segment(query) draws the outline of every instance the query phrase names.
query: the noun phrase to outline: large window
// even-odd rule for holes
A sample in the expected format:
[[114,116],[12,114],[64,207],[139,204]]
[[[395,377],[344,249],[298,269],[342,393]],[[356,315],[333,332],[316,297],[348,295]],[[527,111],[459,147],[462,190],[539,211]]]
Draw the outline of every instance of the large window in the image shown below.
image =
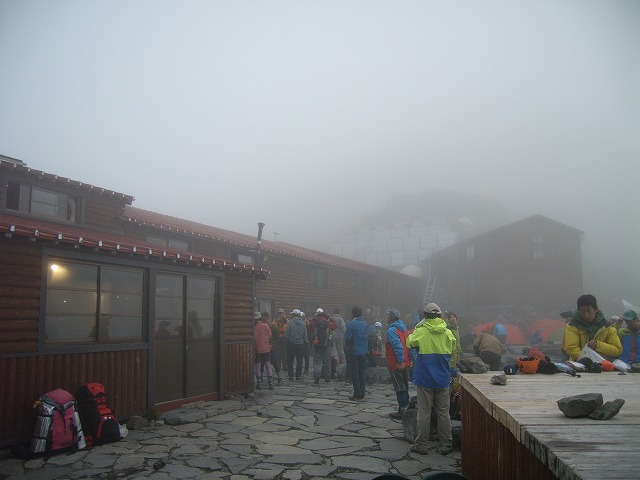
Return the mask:
[[309,287],[317,289],[325,290],[328,288],[327,275],[326,270],[322,268],[311,267],[310,272]]
[[13,210],[25,214],[40,217],[51,218],[75,223],[79,223],[79,216],[80,199],[81,198],[63,193],[13,181],[9,181],[7,185],[7,190],[6,209]]
[[50,344],[91,343],[89,342],[108,343],[131,341],[142,341],[144,333],[143,323],[144,309],[144,273],[142,269],[129,268],[83,263],[77,263],[61,260],[51,259],[48,264],[45,327],[45,341]]

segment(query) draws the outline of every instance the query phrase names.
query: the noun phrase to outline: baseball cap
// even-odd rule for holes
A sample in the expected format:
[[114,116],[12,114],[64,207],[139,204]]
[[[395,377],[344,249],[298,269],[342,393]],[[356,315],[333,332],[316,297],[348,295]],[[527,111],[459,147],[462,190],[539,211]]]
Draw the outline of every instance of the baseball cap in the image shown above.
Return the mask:
[[441,310],[439,306],[437,304],[433,303],[428,303],[424,308],[424,312],[427,313],[441,314]]
[[374,325],[379,328],[382,328],[382,323],[380,322],[375,322],[375,324]]
[[629,321],[637,320],[638,318],[638,316],[636,312],[632,310],[628,310],[624,312],[623,316],[624,320]]
[[290,312],[290,315],[299,315],[297,316],[301,315],[301,311],[299,309],[295,309]]
[[280,313],[284,314],[285,312],[286,311],[282,308],[278,308],[276,312],[279,313]]
[[322,313],[325,311],[321,308],[317,308],[316,312],[315,312],[316,314],[321,313]]

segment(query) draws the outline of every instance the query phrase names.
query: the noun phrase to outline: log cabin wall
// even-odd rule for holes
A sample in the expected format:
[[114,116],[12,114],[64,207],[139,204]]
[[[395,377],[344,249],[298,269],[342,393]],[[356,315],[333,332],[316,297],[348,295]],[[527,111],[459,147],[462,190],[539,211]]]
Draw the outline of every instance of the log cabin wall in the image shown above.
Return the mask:
[[254,361],[253,348],[253,338],[252,277],[233,272],[225,274],[224,295],[223,339],[222,358],[222,396],[227,397],[234,394],[245,393],[253,390],[253,379],[252,370]]
[[0,362],[0,447],[26,441],[30,438],[33,425],[33,402],[43,394],[56,388],[62,388],[74,394],[82,384],[92,381],[103,383],[106,388],[109,404],[119,417],[145,412],[147,408],[148,351],[144,349],[136,350],[55,354],[43,354],[38,343],[39,333],[40,299],[42,279],[42,249],[38,243],[29,241],[18,241],[0,238]]

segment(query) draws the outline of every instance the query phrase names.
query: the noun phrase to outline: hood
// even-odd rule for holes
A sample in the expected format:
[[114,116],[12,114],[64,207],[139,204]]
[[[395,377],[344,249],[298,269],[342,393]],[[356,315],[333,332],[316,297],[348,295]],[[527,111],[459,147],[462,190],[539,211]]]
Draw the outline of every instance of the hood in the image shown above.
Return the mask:
[[425,319],[425,321],[415,328],[424,328],[428,329],[431,333],[442,333],[447,329],[447,325],[442,318],[437,318],[433,319]]
[[572,320],[568,323],[572,326],[578,327],[584,329],[586,329],[594,327],[599,328],[603,327],[607,327],[611,325],[610,323],[606,321],[601,311],[599,309],[596,313],[596,317],[595,321],[591,325],[583,321],[580,315],[579,311],[575,310]]

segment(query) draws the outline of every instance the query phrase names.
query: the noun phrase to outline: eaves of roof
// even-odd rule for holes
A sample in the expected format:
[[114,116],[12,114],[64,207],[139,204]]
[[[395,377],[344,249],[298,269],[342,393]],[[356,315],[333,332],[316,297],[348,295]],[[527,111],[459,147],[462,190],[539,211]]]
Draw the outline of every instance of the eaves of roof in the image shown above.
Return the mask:
[[143,258],[154,258],[194,267],[204,267],[226,271],[237,271],[254,274],[264,279],[270,271],[252,265],[226,260],[217,259],[210,256],[167,248],[128,237],[96,231],[24,217],[4,214],[0,214],[0,232],[7,237],[19,237],[78,247],[86,247],[105,252],[116,253]]
[[67,178],[37,170],[28,167],[23,163],[18,163],[3,159],[0,155],[0,169],[7,171],[13,171],[54,184],[71,186],[93,193],[100,195],[104,195],[122,199],[126,205],[131,205],[134,199],[133,196],[117,192]]
[[[247,235],[218,228],[187,220],[141,209],[130,206],[125,206],[125,219],[130,223],[145,226],[156,230],[176,233],[199,237],[245,249],[254,250],[257,245],[257,238]],[[297,246],[284,242],[274,242],[262,239],[260,248],[263,253],[267,253],[300,259],[310,262],[367,273],[373,273],[377,267],[363,263]]]

